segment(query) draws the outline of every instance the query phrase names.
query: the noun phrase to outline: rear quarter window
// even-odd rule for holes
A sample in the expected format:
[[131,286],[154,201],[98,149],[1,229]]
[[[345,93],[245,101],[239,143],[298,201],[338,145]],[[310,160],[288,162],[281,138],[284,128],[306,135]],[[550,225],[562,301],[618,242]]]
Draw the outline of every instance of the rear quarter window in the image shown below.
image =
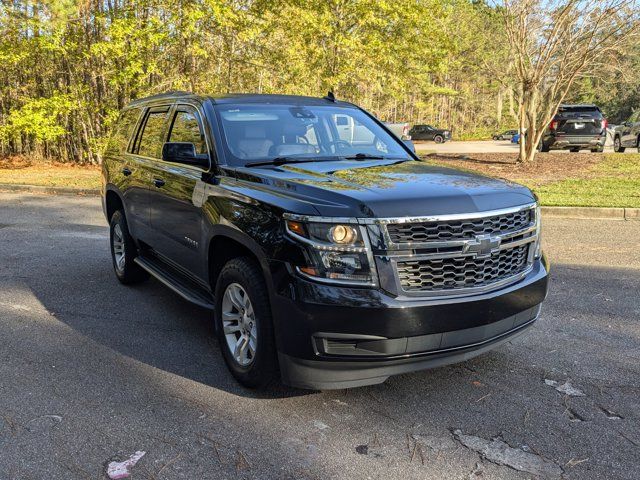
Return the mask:
[[113,154],[120,154],[126,152],[128,146],[141,113],[140,109],[134,108],[123,111],[120,115],[117,121],[114,129],[107,144],[106,153]]

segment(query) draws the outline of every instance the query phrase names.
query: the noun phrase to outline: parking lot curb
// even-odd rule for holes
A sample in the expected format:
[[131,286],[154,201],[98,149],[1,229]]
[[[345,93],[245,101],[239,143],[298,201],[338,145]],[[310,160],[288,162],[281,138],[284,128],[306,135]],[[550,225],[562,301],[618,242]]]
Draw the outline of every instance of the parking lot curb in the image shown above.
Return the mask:
[[630,220],[640,221],[640,208],[610,207],[568,207],[544,206],[541,208],[543,217],[579,218]]
[[0,191],[11,191],[35,193],[52,194],[75,195],[100,195],[100,189],[87,189],[64,187],[52,187],[17,184],[0,184]]

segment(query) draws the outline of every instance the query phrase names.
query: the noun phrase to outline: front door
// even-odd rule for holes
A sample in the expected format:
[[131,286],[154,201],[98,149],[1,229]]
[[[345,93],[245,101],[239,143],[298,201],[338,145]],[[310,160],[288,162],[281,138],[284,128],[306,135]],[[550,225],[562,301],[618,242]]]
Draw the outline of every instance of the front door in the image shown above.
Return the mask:
[[[163,161],[158,161],[152,173],[151,202],[151,224],[157,237],[152,246],[160,256],[174,265],[194,274],[201,280],[206,280],[208,266],[202,261],[204,249],[209,248],[203,238],[203,218],[201,209],[204,191],[202,176],[208,170],[195,166]],[[202,120],[202,116],[194,106],[178,104],[171,113],[169,127],[166,138],[168,142],[186,142],[193,143],[197,154],[209,159],[209,152]]]

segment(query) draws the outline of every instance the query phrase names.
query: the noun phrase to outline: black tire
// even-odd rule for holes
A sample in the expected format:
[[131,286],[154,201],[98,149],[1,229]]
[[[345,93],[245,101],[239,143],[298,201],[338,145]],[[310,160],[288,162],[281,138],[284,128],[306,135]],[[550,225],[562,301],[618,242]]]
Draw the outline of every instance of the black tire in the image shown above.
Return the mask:
[[[133,261],[138,256],[138,251],[134,241],[129,232],[126,218],[121,210],[117,210],[112,216],[110,222],[110,242],[111,254],[114,271],[119,281],[124,284],[132,284],[141,282],[149,278],[149,274]],[[119,245],[124,251],[124,255],[118,260],[116,254],[116,249]]]
[[570,152],[575,153],[576,153],[580,151],[580,148],[573,147],[569,149]]
[[625,149],[625,147],[622,147],[621,142],[621,140],[619,136],[616,136],[614,139],[614,152],[619,153],[624,153]]
[[444,137],[441,135],[435,135],[434,139],[435,143],[444,143]]
[[[267,386],[277,378],[278,366],[271,311],[267,290],[262,272],[253,260],[247,257],[241,257],[229,261],[223,268],[217,280],[215,296],[216,300],[215,313],[216,331],[224,359],[230,371],[239,383],[249,388],[262,388]],[[254,319],[257,333],[255,354],[248,365],[243,366],[234,356],[225,334],[222,316],[222,311],[225,293],[228,287],[234,284],[240,285],[248,296],[255,315]],[[236,335],[241,336],[241,331],[229,335]]]
[[544,152],[545,153],[550,152],[550,148],[549,146],[544,144],[545,143],[541,143],[540,148],[540,152]]

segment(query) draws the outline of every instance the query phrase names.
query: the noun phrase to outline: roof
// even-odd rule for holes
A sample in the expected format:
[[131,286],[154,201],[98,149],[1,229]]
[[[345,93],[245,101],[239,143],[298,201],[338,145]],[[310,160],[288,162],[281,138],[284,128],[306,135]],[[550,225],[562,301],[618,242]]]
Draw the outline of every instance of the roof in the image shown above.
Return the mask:
[[559,107],[560,109],[565,108],[599,108],[594,104],[561,104]]
[[183,99],[211,99],[213,103],[220,104],[249,103],[276,104],[326,105],[328,104],[351,105],[351,103],[342,101],[332,101],[326,97],[324,98],[305,96],[270,94],[227,94],[219,96],[212,96],[200,95],[184,91],[171,91],[138,99],[131,102],[128,106],[133,106],[151,103],[162,100]]

